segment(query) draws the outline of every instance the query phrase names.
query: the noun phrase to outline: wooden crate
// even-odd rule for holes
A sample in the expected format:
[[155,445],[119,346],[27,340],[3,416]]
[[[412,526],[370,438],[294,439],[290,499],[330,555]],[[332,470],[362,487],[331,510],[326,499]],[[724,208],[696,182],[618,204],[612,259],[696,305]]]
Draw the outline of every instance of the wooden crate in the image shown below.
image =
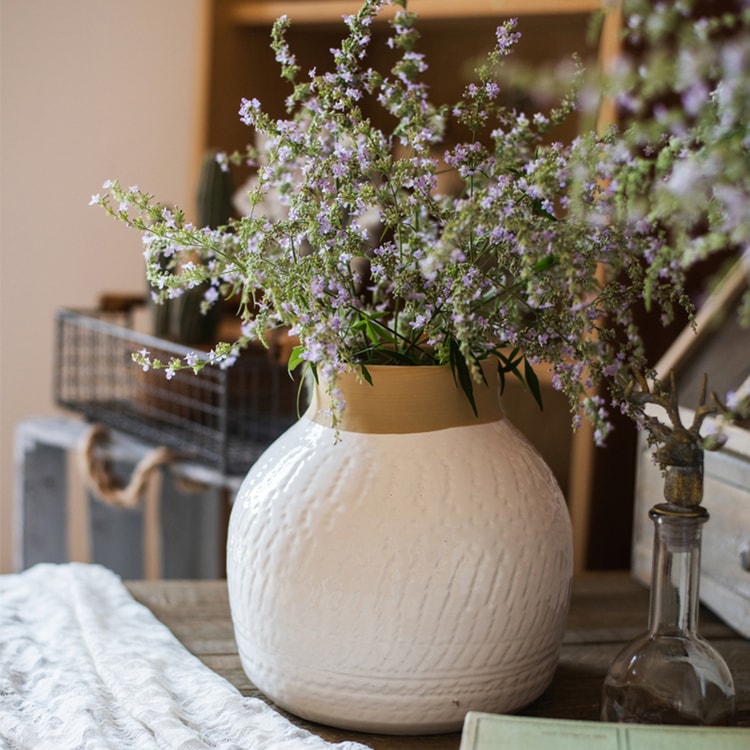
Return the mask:
[[[711,516],[704,528],[700,592],[702,601],[745,637],[750,637],[750,423],[727,426],[728,442],[720,452],[705,452],[704,505]],[[697,406],[702,374],[707,373],[709,388],[721,396],[729,390],[750,387],[750,331],[739,326],[736,313],[740,298],[748,283],[746,271],[738,265],[702,307],[697,318],[697,330],[689,328],[678,338],[657,365],[657,375],[663,379],[674,369],[681,403]],[[663,481],[660,470],[653,462],[645,437],[640,435],[637,462],[636,493],[632,563],[633,577],[645,584],[650,584],[653,537],[653,528],[647,512],[653,505],[663,500]],[[682,423],[691,424],[694,408],[680,406]],[[660,417],[659,407],[649,407],[649,413]],[[711,420],[706,420],[703,434],[712,427]]]

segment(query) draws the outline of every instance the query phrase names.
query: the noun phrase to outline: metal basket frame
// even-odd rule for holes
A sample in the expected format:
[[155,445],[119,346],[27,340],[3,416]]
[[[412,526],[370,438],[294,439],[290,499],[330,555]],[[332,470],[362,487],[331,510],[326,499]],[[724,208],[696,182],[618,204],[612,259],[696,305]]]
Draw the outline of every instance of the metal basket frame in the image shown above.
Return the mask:
[[201,463],[226,475],[243,475],[268,445],[295,421],[304,404],[298,404],[299,382],[290,378],[285,365],[274,362],[268,352],[259,346],[247,349],[230,368],[208,366],[196,374],[189,370],[178,371],[170,381],[163,370],[145,370],[131,359],[133,352],[145,349],[165,363],[175,357],[182,359],[191,352],[201,355],[209,352],[145,334],[111,321],[113,316],[99,311],[63,309],[57,312],[56,362],[54,382],[54,397],[57,405],[83,415],[87,420],[100,423],[156,445],[164,445],[186,460]]

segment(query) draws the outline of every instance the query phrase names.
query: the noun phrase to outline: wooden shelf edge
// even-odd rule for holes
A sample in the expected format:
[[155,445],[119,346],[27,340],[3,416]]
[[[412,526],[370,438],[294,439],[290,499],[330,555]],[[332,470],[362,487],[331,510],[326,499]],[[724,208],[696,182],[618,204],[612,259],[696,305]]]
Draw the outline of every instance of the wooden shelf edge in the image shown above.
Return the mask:
[[[607,0],[466,0],[457,7],[455,0],[410,0],[408,7],[423,19],[442,20],[454,19],[499,18],[513,16],[550,14],[551,15],[586,14],[607,8]],[[279,16],[286,14],[296,24],[330,23],[340,21],[342,16],[356,12],[361,4],[355,0],[300,0],[293,2],[286,0],[246,0],[232,7],[230,17],[233,24],[240,26],[263,26],[272,24]],[[395,8],[387,7],[379,18],[385,20],[395,14]]]
[[748,286],[750,279],[747,267],[740,261],[730,270],[714,292],[697,313],[695,319],[695,328],[688,326],[682,331],[669,349],[657,363],[655,367],[657,378],[661,380],[667,379],[671,370],[678,370],[679,362],[701,346],[714,328],[717,321],[727,314],[728,308]]

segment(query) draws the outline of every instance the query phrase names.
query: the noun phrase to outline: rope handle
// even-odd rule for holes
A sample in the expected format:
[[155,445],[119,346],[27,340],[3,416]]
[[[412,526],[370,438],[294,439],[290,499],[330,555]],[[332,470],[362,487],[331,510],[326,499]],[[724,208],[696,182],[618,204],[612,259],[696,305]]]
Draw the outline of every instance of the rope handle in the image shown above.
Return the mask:
[[103,424],[95,423],[85,432],[80,441],[78,451],[79,463],[84,480],[88,488],[100,500],[110,505],[121,508],[133,508],[138,505],[152,473],[161,466],[170,463],[175,457],[166,447],[159,446],[152,449],[136,464],[128,483],[124,487],[112,474],[110,461],[100,457],[97,449],[112,440],[108,430]]

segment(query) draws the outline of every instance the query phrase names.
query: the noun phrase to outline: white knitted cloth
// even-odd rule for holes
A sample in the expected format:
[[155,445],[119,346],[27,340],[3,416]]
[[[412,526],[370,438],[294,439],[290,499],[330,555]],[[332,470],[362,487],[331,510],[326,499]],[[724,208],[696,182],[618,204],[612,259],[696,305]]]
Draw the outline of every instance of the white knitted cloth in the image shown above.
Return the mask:
[[333,745],[297,727],[258,698],[247,698],[190,654],[151,612],[132,598],[115,574],[99,565],[71,564],[62,565],[40,564],[20,574],[0,576],[0,747],[14,750],[202,750],[209,748],[224,750],[366,750],[361,744],[349,742]]

